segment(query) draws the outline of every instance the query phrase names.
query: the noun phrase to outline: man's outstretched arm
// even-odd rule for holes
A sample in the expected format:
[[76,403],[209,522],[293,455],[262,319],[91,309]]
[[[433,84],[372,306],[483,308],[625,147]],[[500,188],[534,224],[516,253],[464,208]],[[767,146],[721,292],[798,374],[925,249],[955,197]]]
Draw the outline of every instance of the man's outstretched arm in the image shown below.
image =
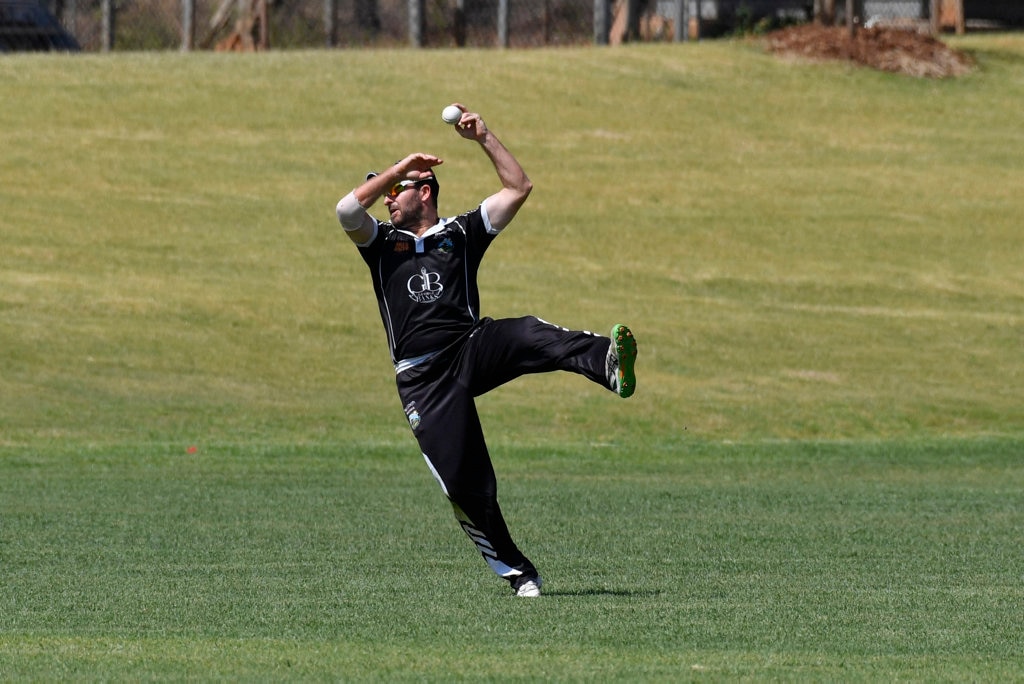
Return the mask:
[[518,161],[493,132],[489,130],[479,114],[466,111],[464,107],[456,103],[459,108],[463,110],[463,116],[456,125],[457,132],[463,137],[478,142],[493,164],[503,188],[485,200],[487,212],[492,227],[496,230],[501,230],[510,223],[526,200],[533,188],[532,183]]

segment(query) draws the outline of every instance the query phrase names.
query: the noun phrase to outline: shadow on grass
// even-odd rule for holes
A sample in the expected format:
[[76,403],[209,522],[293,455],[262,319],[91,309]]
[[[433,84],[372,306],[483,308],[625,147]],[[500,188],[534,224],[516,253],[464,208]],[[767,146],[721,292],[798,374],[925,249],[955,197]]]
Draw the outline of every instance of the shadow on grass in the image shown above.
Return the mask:
[[639,598],[645,598],[658,596],[662,592],[655,590],[637,590],[602,588],[591,588],[589,589],[583,589],[543,590],[543,596],[548,597],[574,597],[597,596],[606,596]]

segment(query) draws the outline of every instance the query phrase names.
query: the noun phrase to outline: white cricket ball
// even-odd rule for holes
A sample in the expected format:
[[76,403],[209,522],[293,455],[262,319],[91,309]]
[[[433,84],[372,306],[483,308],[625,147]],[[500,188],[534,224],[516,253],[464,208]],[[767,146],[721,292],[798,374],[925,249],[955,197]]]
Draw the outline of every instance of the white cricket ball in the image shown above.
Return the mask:
[[461,118],[463,111],[454,105],[449,105],[444,108],[441,114],[441,117],[444,122],[450,124],[456,124]]

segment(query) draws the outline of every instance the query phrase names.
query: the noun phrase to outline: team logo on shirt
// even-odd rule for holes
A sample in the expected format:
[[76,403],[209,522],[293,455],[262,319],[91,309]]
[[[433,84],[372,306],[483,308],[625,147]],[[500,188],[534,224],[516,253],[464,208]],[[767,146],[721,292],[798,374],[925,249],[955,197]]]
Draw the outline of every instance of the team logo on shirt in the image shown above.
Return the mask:
[[404,409],[411,428],[414,432],[417,429],[421,422],[421,418],[416,408],[415,402],[411,402],[404,407]]
[[438,245],[439,250],[444,253],[451,253],[454,248],[454,243],[449,237],[445,237]]
[[439,299],[444,288],[440,281],[441,277],[439,273],[426,271],[426,268],[421,268],[419,273],[411,277],[407,282],[407,288],[410,299],[418,303],[430,303]]

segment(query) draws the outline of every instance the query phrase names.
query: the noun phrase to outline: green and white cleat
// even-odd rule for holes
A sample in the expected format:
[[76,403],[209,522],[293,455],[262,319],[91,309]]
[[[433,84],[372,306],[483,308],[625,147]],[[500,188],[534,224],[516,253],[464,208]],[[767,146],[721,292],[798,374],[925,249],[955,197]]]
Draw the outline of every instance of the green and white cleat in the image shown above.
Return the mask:
[[610,336],[611,342],[606,361],[606,369],[610,388],[623,398],[632,396],[636,388],[636,382],[634,367],[637,355],[637,343],[631,331],[626,325],[617,324],[611,328]]

